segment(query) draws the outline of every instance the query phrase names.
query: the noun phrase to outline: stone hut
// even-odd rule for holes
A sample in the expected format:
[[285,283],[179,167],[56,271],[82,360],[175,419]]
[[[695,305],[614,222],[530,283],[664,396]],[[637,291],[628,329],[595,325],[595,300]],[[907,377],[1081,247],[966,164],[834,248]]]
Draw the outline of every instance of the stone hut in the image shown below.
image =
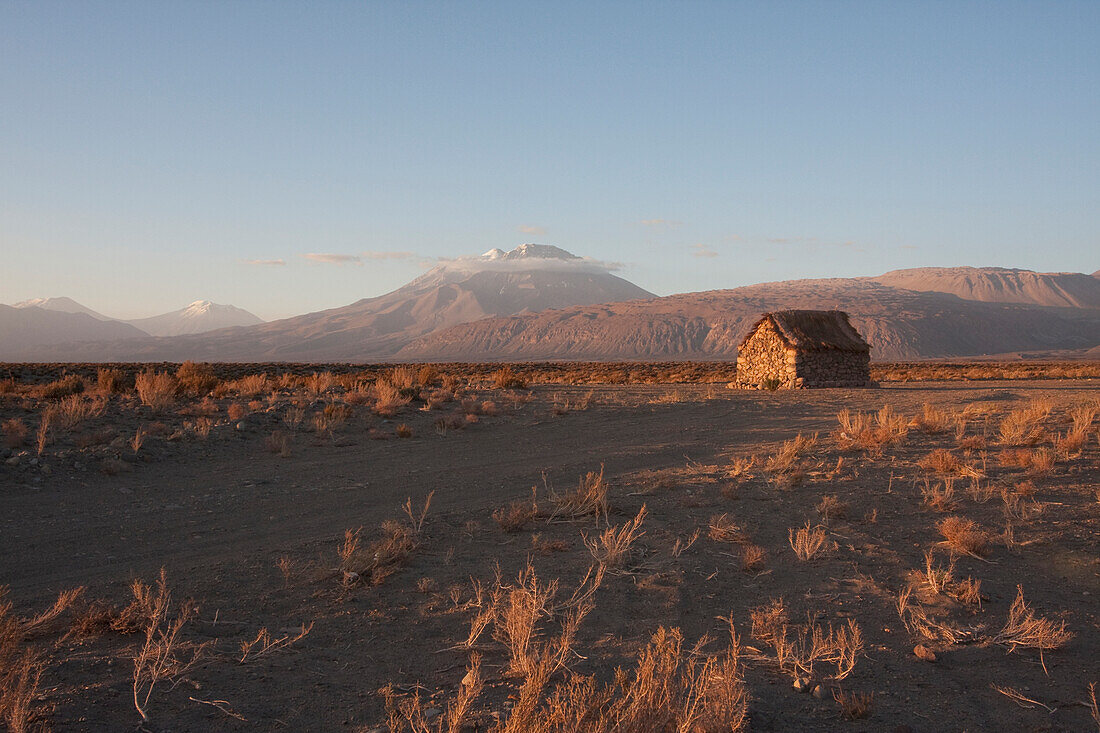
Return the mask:
[[861,387],[870,386],[869,345],[852,326],[846,313],[841,311],[787,310],[766,313],[753,326],[739,345],[737,361],[737,386],[744,388],[768,388]]

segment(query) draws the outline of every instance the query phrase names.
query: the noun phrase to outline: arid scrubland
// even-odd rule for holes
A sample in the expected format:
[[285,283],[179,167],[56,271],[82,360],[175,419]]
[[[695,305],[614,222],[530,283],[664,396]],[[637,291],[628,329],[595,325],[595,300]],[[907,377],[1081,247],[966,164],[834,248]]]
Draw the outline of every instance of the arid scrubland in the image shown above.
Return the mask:
[[1100,730],[1095,694],[1100,650],[1100,393],[1094,381],[884,382],[884,389],[772,393],[726,390],[722,365],[601,365],[588,376],[579,365],[402,366],[338,370],[185,363],[14,372],[0,387],[0,494],[6,506],[0,530],[0,721],[10,729],[337,730],[375,731]]

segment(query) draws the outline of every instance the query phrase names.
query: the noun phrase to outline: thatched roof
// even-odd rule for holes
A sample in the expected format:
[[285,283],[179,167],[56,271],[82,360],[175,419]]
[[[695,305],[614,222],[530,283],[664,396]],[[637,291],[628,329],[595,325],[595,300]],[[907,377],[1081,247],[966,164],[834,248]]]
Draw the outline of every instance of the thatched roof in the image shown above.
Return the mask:
[[746,335],[740,345],[743,346],[766,321],[771,323],[787,347],[802,351],[836,350],[854,352],[869,352],[869,346],[851,324],[847,313],[837,310],[824,311],[814,310],[786,310],[763,314]]

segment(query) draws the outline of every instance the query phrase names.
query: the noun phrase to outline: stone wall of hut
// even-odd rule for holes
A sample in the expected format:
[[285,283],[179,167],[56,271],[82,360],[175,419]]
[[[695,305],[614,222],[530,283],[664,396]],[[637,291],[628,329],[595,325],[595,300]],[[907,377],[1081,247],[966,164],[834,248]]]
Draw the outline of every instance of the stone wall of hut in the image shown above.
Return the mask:
[[842,351],[833,349],[799,352],[786,346],[770,323],[764,323],[740,350],[737,359],[737,387],[764,389],[772,379],[779,389],[830,387],[864,387],[870,385],[869,353]]
[[760,326],[750,340],[740,348],[737,358],[737,385],[743,388],[762,388],[771,380],[775,380],[779,388],[796,388],[796,354],[788,349],[770,322],[766,322]]
[[870,384],[869,352],[854,352],[831,349],[798,353],[795,357],[795,370],[802,387],[864,387]]

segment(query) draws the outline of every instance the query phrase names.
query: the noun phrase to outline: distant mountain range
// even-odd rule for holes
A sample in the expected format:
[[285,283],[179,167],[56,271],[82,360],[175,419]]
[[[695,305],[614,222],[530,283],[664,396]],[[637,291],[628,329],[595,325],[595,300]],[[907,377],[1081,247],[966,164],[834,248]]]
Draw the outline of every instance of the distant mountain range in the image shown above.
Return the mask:
[[220,305],[207,300],[196,301],[179,310],[147,318],[128,320],[114,319],[93,310],[67,297],[49,297],[22,301],[11,306],[0,306],[0,358],[12,359],[23,353],[50,345],[61,347],[80,342],[139,338],[151,336],[171,336],[202,333],[228,327],[253,325],[263,323],[262,319],[242,309],[229,305]]
[[[243,310],[200,301],[172,314],[120,324],[63,297],[19,304],[24,312],[37,311],[35,329],[11,326],[11,308],[0,305],[0,359],[67,361],[463,361],[567,359],[732,359],[741,336],[762,311],[790,308],[844,309],[872,346],[872,359],[891,359],[1018,354],[1094,357],[1100,341],[1100,273],[1045,273],[1003,268],[923,268],[893,271],[877,277],[787,281],[722,290],[658,297],[613,274],[608,266],[549,245],[525,244],[507,252],[496,248],[482,255],[448,261],[392,292],[338,308],[266,323]],[[81,318],[79,327],[64,320]],[[58,320],[46,323],[40,313]]]

